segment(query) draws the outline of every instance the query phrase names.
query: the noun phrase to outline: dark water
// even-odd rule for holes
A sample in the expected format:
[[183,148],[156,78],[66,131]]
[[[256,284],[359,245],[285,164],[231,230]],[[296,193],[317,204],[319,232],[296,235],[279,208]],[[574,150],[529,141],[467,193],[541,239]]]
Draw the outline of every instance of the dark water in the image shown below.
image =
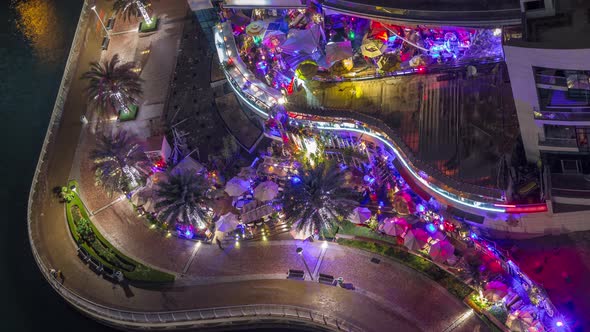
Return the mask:
[[0,182],[0,201],[2,205],[0,227],[0,331],[112,331],[81,315],[61,299],[44,280],[36,266],[29,247],[26,224],[26,209],[31,180],[58,89],[82,4],[82,0],[0,0],[0,20],[3,24],[0,33]]
[[57,92],[82,3],[80,0],[23,0],[19,1],[1,0],[0,22],[3,22],[0,43],[0,140],[2,155],[0,163],[0,177],[2,186],[0,200],[3,204],[0,237],[0,283],[2,290],[1,296],[0,331],[43,331],[55,327],[62,331],[107,331],[104,327],[77,313],[56,295],[40,274],[34,262],[29,248],[26,225],[26,208],[30,183]]

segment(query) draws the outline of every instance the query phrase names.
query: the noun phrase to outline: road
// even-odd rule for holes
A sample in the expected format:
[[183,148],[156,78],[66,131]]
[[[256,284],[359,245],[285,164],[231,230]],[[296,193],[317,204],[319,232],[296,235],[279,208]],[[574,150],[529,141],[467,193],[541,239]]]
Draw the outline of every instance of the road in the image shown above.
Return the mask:
[[[65,221],[64,206],[50,193],[53,187],[63,185],[69,179],[78,141],[83,130],[79,118],[86,110],[87,105],[83,90],[84,85],[78,77],[88,69],[88,63],[100,57],[100,45],[103,35],[96,18],[92,15],[90,27],[86,32],[85,41],[64,110],[59,129],[47,148],[46,169],[40,176],[31,216],[31,231],[33,243],[47,267],[61,270],[65,278],[64,286],[90,301],[114,308],[137,311],[165,311],[249,304],[282,304],[303,306],[320,311],[325,314],[341,317],[369,331],[397,330],[404,331],[418,331],[422,330],[441,331],[469,310],[465,306],[430,280],[398,264],[383,264],[389,269],[402,271],[408,280],[417,284],[405,283],[404,287],[412,287],[413,296],[391,296],[384,294],[375,296],[361,290],[351,291],[315,283],[285,280],[246,280],[221,283],[202,284],[180,281],[168,286],[137,287],[133,286],[125,288],[111,284],[95,274],[77,258],[75,248]],[[476,317],[470,316],[456,330],[466,331],[487,330]],[[418,312],[410,313],[407,308],[418,308],[429,313],[429,319],[419,320]],[[381,286],[394,293],[398,284],[384,282]],[[349,268],[357,271],[365,268],[352,259]],[[444,319],[437,319],[436,314],[442,310],[445,314]],[[96,7],[105,8],[106,4],[99,0]],[[358,278],[361,284],[362,275],[353,274]],[[430,298],[431,294],[436,294],[435,299]],[[145,249],[152,244],[146,242]],[[386,302],[380,297],[387,296]],[[272,258],[280,260],[280,255]],[[138,253],[130,253],[133,257]]]

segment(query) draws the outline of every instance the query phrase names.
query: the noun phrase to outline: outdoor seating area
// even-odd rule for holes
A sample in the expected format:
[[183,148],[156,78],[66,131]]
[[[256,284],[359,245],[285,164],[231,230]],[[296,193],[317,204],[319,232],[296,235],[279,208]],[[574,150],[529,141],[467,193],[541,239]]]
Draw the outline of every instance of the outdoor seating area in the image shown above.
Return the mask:
[[288,94],[292,93],[294,79],[336,80],[346,77],[392,74],[415,68],[420,73],[430,66],[453,65],[478,60],[502,58],[503,54],[501,43],[501,29],[484,29],[449,27],[416,26],[388,24],[353,16],[348,16],[323,10],[321,6],[310,1],[306,9],[260,9],[246,10],[224,9],[222,16],[231,25],[239,55],[249,70],[261,81]]

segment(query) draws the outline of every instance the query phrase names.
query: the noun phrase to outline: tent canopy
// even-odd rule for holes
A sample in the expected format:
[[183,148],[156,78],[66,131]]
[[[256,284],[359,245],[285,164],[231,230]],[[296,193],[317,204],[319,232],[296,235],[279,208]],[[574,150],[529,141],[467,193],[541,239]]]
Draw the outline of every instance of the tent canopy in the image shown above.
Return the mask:
[[334,65],[336,62],[353,57],[353,51],[351,46],[351,42],[347,40],[342,42],[335,42],[327,44],[325,48],[326,54],[326,60],[329,65],[330,66]]
[[311,28],[303,30],[293,29],[290,30],[286,41],[280,46],[283,52],[283,53],[291,55],[301,53],[312,54],[315,49],[317,49],[320,36],[319,26],[314,24]]
[[275,182],[271,181],[266,181],[261,183],[255,188],[254,192],[254,196],[257,200],[262,201],[268,201],[273,199],[277,196],[279,191],[279,187]]
[[228,181],[225,188],[226,193],[231,196],[238,196],[245,192],[249,187],[250,185],[249,181],[239,177],[235,177]]
[[220,217],[218,221],[216,223],[216,230],[222,232],[229,232],[234,230],[238,226],[239,222],[236,215],[230,212]]
[[366,221],[371,218],[371,212],[369,209],[362,207],[356,207],[349,216],[348,218],[352,223],[357,224],[362,224]]

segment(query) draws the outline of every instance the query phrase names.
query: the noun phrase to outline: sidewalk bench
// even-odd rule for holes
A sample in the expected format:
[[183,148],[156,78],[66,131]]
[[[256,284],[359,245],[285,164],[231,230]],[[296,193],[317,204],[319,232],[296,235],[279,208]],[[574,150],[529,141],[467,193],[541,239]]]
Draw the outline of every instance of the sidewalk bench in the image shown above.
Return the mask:
[[287,279],[302,280],[304,280],[304,271],[300,270],[296,270],[290,269],[289,270],[287,274]]
[[110,267],[104,266],[103,265],[102,274],[103,278],[108,280],[114,283],[118,282],[118,280],[116,276],[116,271],[112,270]]
[[335,276],[320,273],[319,275],[318,282],[323,284],[334,285],[335,278],[333,277]]
[[86,263],[90,260],[90,256],[89,255],[84,248],[80,247],[77,248],[77,253],[80,258],[81,258],[84,263]]
[[102,264],[94,259],[95,258],[90,257],[90,258],[88,261],[89,267],[96,273],[100,275],[102,273],[103,269],[103,268]]
[[109,45],[110,39],[108,36],[105,36],[102,41],[101,48],[102,50],[106,50],[107,49]]

